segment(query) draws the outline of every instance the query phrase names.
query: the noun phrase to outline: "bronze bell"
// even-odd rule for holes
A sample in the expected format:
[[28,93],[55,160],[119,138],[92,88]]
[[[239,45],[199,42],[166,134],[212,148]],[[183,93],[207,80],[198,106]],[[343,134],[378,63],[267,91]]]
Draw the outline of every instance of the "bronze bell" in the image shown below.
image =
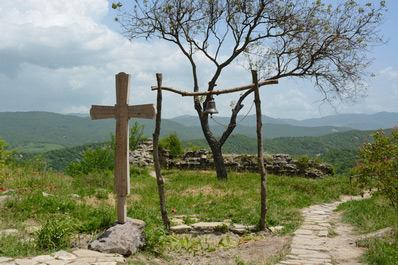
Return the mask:
[[216,110],[215,102],[213,98],[211,98],[208,102],[207,100],[206,106],[206,110],[203,112],[206,114],[215,114],[219,113],[217,109]]

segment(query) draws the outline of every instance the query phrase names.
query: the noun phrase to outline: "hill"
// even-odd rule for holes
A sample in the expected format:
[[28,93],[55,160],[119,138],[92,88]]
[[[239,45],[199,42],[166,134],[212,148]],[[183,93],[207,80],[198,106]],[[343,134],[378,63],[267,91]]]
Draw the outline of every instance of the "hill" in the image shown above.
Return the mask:
[[[263,115],[262,120],[263,124],[289,125],[303,127],[321,127],[325,126],[336,127],[341,127],[359,130],[376,130],[382,128],[392,128],[398,124],[398,113],[380,112],[373,114],[343,114],[327,116],[319,118],[306,119],[302,120],[288,119],[277,119]],[[172,121],[188,126],[199,126],[199,119],[195,116],[184,115],[170,119]],[[242,116],[237,116],[237,121],[240,126],[254,127],[256,124],[256,115],[250,115],[246,117]],[[210,125],[213,126],[218,124],[216,123],[228,124],[230,117],[224,117],[214,116],[214,121],[210,120]]]
[[392,128],[398,124],[398,113],[380,112],[373,114],[344,114],[328,116],[320,118],[308,119],[299,121],[291,119],[287,119],[281,120],[288,124],[296,126],[314,127],[319,126],[324,126],[326,125],[340,127],[348,127],[359,130],[376,130],[382,128]]
[[[31,153],[42,153],[47,151],[91,143],[108,141],[110,133],[114,133],[115,127],[115,120],[111,119],[93,121],[87,116],[66,115],[46,112],[2,112],[0,115],[0,137],[4,139],[12,148],[17,148],[20,152]],[[327,126],[311,127],[295,126],[287,124],[279,123],[274,119],[264,116],[263,136],[266,138],[308,136],[318,136],[338,131],[346,131],[351,129],[347,127],[337,127]],[[200,126],[185,126],[197,122],[199,118],[192,116],[186,116],[182,119],[162,119],[161,138],[175,131],[182,140],[194,139],[204,139]],[[135,121],[145,126],[144,137],[151,137],[154,130],[155,121],[143,119],[130,119],[130,127]],[[242,134],[251,137],[256,137],[256,130],[255,126],[245,126],[243,122],[238,125],[234,131],[234,135]],[[220,137],[226,127],[215,124],[212,127],[213,131],[216,136]],[[251,124],[254,116],[245,118],[246,124]],[[276,123],[267,123],[267,121]]]
[[[283,137],[271,139],[264,139],[263,143],[265,152],[273,154],[280,153],[284,153],[296,156],[303,155],[308,155],[312,157],[330,152],[331,150],[342,149],[355,150],[361,146],[366,141],[368,141],[372,138],[371,135],[374,131],[366,131],[353,130],[349,131],[329,134],[316,137]],[[228,153],[232,153],[243,154],[241,153],[253,154],[257,152],[257,143],[255,138],[244,136],[246,135],[232,135],[228,140],[223,147],[223,152]],[[202,146],[207,146],[205,139],[199,139],[197,140],[189,140],[183,141],[184,146],[187,147],[191,145]],[[392,129],[388,129],[385,133],[390,133]]]

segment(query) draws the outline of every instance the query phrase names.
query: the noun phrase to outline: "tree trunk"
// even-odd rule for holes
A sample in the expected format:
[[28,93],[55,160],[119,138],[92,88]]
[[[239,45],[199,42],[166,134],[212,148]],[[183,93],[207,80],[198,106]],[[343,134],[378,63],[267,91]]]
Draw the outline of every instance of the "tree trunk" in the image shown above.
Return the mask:
[[214,162],[215,169],[217,174],[217,179],[221,181],[222,180],[227,180],[228,178],[226,169],[222,153],[221,147],[217,146],[216,145],[214,149],[212,146],[210,146],[212,151]]
[[254,92],[255,96],[256,114],[257,136],[258,158],[258,165],[261,178],[260,184],[261,190],[261,200],[260,221],[260,230],[265,232],[266,228],[266,224],[267,204],[267,179],[263,156],[262,124],[261,103],[258,88],[258,82],[257,71],[252,71],[252,75],[253,83],[255,84],[255,88]]
[[156,74],[157,81],[158,85],[157,96],[157,108],[156,123],[155,130],[153,134],[153,157],[156,175],[157,180],[158,190],[160,205],[161,214],[164,226],[168,230],[170,230],[170,222],[168,218],[165,198],[164,187],[164,181],[161,172],[159,157],[159,147],[158,145],[160,132],[161,118],[162,96],[162,92],[160,88],[162,81],[162,74]]
[[201,105],[196,99],[195,102],[195,109],[197,110],[201,125],[202,130],[206,140],[208,143],[212,152],[214,160],[214,164],[216,171],[218,180],[227,180],[228,177],[223,158],[221,149],[222,145],[213,134],[211,131],[209,125],[208,116],[209,115],[204,113]]

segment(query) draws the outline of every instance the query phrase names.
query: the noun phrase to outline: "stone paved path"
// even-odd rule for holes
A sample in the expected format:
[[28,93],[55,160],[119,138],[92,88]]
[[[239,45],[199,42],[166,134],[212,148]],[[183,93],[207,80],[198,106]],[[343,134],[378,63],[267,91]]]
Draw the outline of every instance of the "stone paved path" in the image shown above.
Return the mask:
[[351,200],[358,200],[368,198],[368,193],[364,197],[358,196],[348,196],[337,202],[311,206],[302,210],[304,217],[304,221],[301,227],[295,231],[291,246],[291,250],[290,254],[286,256],[284,261],[281,261],[278,265],[330,265],[335,264],[327,246],[328,236],[331,225],[329,222],[332,212],[336,209],[339,204]]
[[67,265],[110,265],[127,264],[127,263],[124,257],[118,254],[106,254],[88,250],[84,249],[80,249],[74,251],[70,253],[63,251],[56,252],[50,255],[43,255],[31,258],[15,259],[3,257],[0,257],[0,265]]

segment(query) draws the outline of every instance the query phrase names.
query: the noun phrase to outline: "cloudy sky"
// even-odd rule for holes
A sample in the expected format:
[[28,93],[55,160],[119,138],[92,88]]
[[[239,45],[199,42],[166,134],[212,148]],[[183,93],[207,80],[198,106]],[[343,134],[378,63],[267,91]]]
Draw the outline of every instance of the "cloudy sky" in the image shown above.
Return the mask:
[[[150,85],[156,85],[155,73],[163,73],[163,85],[183,90],[192,91],[192,84],[188,62],[173,45],[157,40],[134,42],[129,42],[120,34],[122,30],[113,19],[117,14],[110,6],[113,0],[2,0],[0,7],[0,112],[11,111],[47,111],[61,113],[88,113],[91,104],[114,105],[115,101],[114,75],[122,71],[131,74],[130,104],[156,103],[156,94],[150,90]],[[282,80],[279,84],[262,88],[261,95],[263,114],[276,118],[287,118],[302,119],[332,115],[338,113],[374,113],[382,111],[398,112],[398,39],[396,27],[398,23],[398,1],[386,0],[389,11],[381,32],[389,42],[385,45],[377,48],[369,55],[375,60],[370,70],[377,76],[371,79],[367,97],[359,99],[354,103],[335,102],[333,107],[321,103],[322,95],[316,92],[311,84],[300,80]],[[164,91],[163,114],[166,118],[188,114],[195,115],[191,98],[186,98]],[[229,88],[251,83],[251,74],[238,65],[232,65],[218,83],[218,88]],[[238,95],[216,97],[217,106],[221,116],[228,116],[230,112],[230,102],[237,99]],[[202,88],[209,80],[205,78],[211,69],[207,63],[199,61]],[[249,112],[252,100],[248,99],[241,114]],[[254,115],[254,109],[249,113]]]

